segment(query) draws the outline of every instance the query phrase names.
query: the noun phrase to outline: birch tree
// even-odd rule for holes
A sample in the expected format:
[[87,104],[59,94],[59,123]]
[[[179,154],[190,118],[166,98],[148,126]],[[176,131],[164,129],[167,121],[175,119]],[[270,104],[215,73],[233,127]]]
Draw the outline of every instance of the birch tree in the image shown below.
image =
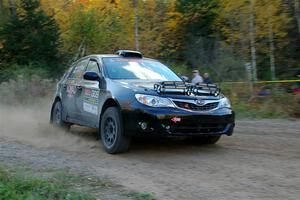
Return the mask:
[[273,25],[272,8],[270,4],[268,7],[268,34],[269,46],[270,64],[270,68],[272,80],[276,80],[275,63],[275,51],[274,40]]
[[225,0],[221,2],[221,13],[218,20],[216,22],[218,27],[226,37],[226,42],[232,46],[236,43],[234,53],[242,60],[243,64],[242,69],[244,69],[244,65],[251,62],[251,68],[252,80],[257,81],[256,58],[256,31],[255,27],[256,23],[255,12],[255,7],[253,0],[248,1],[244,0]]
[[134,16],[135,20],[134,19],[135,23],[134,26],[135,40],[135,48],[138,52],[139,50],[139,23],[138,8],[138,0],[133,0],[134,13],[135,17]]
[[250,40],[251,56],[252,72],[253,80],[256,81],[257,81],[257,72],[256,55],[256,49],[255,32],[255,25],[254,8],[254,0],[250,0],[249,5],[249,36]]
[[[280,41],[286,40],[287,32],[286,27],[290,24],[291,20],[288,10],[282,0],[272,0],[272,2],[266,0],[262,0],[257,3],[256,16],[257,14],[257,21],[258,37],[263,39],[265,38],[268,42],[268,51],[266,51],[269,58],[270,69],[271,79],[276,81],[276,50],[277,52],[276,46],[280,49]],[[265,47],[260,47],[263,49]]]

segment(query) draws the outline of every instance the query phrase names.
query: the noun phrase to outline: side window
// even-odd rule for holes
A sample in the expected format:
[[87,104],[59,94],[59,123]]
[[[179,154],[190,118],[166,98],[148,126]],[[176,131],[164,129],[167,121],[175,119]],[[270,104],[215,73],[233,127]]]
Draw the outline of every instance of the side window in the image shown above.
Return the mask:
[[98,75],[99,73],[98,63],[96,61],[92,60],[90,60],[90,62],[88,64],[86,71],[96,72]]
[[62,79],[64,79],[70,76],[72,70],[74,66],[71,66],[64,74]]
[[74,69],[70,75],[69,78],[72,79],[80,80],[82,77],[86,66],[88,62],[88,59],[84,59],[86,60],[83,60],[77,63],[76,67]]

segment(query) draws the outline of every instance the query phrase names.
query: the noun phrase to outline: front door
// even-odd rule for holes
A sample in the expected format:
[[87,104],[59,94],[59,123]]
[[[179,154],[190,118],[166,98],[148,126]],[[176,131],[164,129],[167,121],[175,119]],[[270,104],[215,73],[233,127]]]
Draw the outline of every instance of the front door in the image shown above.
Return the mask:
[[[83,80],[83,85],[82,83],[83,89],[81,97],[77,100],[79,100],[78,104],[80,105],[80,119],[90,126],[96,127],[98,123],[99,105],[99,96],[100,92],[99,85],[99,81],[95,81]],[[96,72],[101,78],[100,67],[96,59],[90,59],[90,60],[87,67],[85,71]]]
[[85,59],[78,62],[69,76],[66,83],[65,88],[66,93],[65,96],[64,102],[64,106],[66,109],[67,114],[67,118],[74,119],[78,119],[79,108],[76,104],[77,100],[78,102],[78,97],[80,97],[83,89],[82,84],[82,77],[85,69],[88,63],[88,59]]

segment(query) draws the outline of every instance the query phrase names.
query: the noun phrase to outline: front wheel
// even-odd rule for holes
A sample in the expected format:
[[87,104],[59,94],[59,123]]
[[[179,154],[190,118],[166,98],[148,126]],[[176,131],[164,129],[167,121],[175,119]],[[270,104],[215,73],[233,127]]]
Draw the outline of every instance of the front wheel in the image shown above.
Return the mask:
[[127,151],[129,147],[130,143],[130,139],[129,137],[124,135],[123,132],[123,126],[121,118],[121,115],[119,111],[116,107],[110,107],[105,110],[105,111],[101,119],[101,124],[99,129],[103,146],[106,151],[107,152],[111,154],[121,153]]

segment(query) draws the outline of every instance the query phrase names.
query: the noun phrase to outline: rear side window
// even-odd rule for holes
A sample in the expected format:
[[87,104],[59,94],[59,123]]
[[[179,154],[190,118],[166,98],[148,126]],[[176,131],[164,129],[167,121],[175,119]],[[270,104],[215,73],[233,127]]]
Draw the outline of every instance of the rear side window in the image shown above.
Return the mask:
[[82,78],[85,68],[88,63],[88,59],[86,59],[81,61],[80,61],[73,70],[69,77],[70,79],[74,79],[79,80]]
[[96,61],[92,60],[90,60],[88,65],[86,71],[97,72],[95,73],[99,74],[99,70],[98,63]]
[[67,76],[68,78],[74,66],[73,66],[69,68],[64,74],[62,78],[63,79],[67,78]]

